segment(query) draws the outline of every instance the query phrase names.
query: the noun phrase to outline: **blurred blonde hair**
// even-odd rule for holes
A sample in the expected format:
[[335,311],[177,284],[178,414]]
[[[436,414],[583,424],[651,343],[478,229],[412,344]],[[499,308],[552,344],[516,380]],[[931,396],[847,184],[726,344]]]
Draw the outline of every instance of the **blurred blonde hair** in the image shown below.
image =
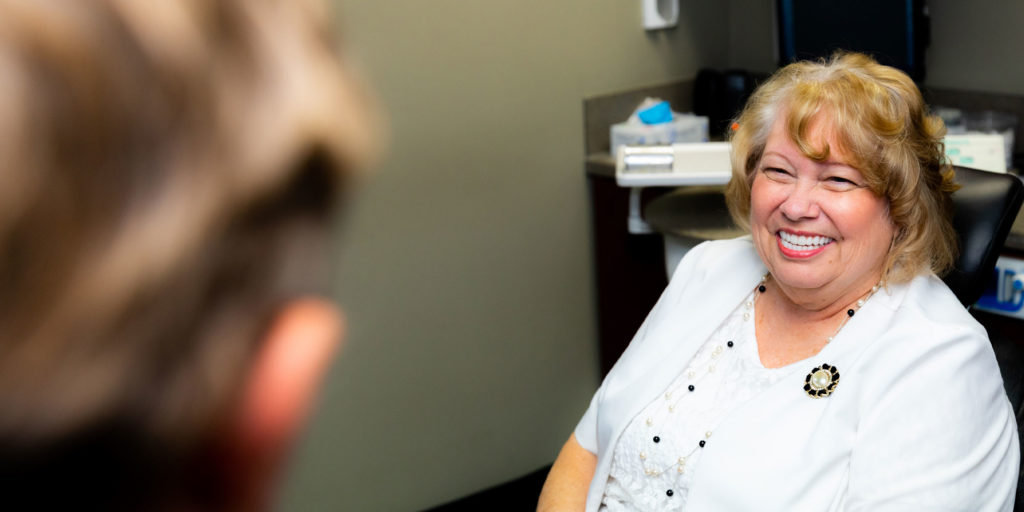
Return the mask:
[[[325,4],[312,0],[39,1],[0,0],[0,383],[0,476],[28,478],[58,474],[120,492],[122,505],[156,491],[173,493],[188,469],[177,466],[202,444],[232,399],[257,339],[277,307],[290,296],[323,287],[323,242],[333,205],[349,169],[361,166],[375,150],[370,99],[341,61]],[[70,463],[50,464],[68,453],[78,453],[82,468]],[[92,446],[104,457],[81,457]]]
[[824,115],[842,150],[853,160],[849,163],[863,174],[871,191],[888,201],[890,217],[896,226],[896,233],[885,264],[883,279],[890,283],[906,282],[922,272],[932,271],[942,276],[952,265],[956,254],[956,238],[951,223],[951,194],[955,189],[953,170],[944,157],[943,137],[946,129],[939,117],[930,115],[919,90],[909,77],[897,69],[879,64],[868,56],[854,53],[838,53],[826,61],[793,63],[781,69],[755,91],[736,121],[738,125],[731,135],[733,176],[727,188],[726,197],[730,212],[739,225],[749,227],[751,186],[770,131],[776,121],[783,120],[790,137],[806,157],[819,161],[827,160],[831,147],[813,147],[814,134],[808,132],[812,119]]

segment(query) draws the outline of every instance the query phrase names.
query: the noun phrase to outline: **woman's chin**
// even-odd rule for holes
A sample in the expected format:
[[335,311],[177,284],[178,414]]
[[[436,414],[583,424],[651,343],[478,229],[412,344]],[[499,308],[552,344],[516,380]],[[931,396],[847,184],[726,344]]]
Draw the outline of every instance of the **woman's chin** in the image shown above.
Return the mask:
[[811,292],[824,289],[838,277],[834,268],[825,268],[805,262],[798,263],[784,260],[771,265],[771,278],[784,288],[792,291]]
[[772,274],[772,278],[784,288],[795,291],[808,292],[812,292],[824,289],[830,280],[822,276],[812,275],[802,275],[790,276],[783,272],[779,274]]

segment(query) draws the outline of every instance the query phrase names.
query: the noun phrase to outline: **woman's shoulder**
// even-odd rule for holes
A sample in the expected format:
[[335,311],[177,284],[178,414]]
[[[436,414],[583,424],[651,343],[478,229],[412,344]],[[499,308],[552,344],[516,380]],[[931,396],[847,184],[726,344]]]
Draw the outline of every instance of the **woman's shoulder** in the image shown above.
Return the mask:
[[979,506],[981,497],[998,503],[1012,493],[1019,461],[1016,426],[991,345],[983,328],[976,322],[946,286],[935,275],[925,275],[903,285],[894,286],[877,304],[891,309],[884,314],[880,309],[862,319],[878,322],[877,338],[858,338],[866,350],[843,374],[842,380],[857,411],[857,442],[850,465],[849,491],[851,503],[870,510],[898,495],[908,509],[940,503],[956,510],[996,509]]
[[895,321],[903,323],[912,324],[917,331],[935,333],[937,338],[960,337],[968,337],[987,346],[988,338],[985,330],[961,303],[945,283],[934,274],[930,273],[918,276],[904,286],[905,290],[903,297],[895,307]]
[[[712,297],[728,298],[739,293],[734,299],[737,303],[765,272],[764,266],[749,236],[732,239],[711,241],[704,242],[689,250],[674,270],[663,298],[673,302],[693,300],[706,300]],[[714,283],[713,287],[708,285]]]
[[681,269],[688,272],[698,271],[703,274],[715,273],[722,269],[728,269],[746,266],[763,266],[759,256],[753,244],[751,237],[748,235],[731,239],[707,241],[697,245],[686,254],[678,267],[674,276],[679,274]]
[[[922,275],[905,284],[893,286],[889,297],[879,302],[881,306],[891,309],[887,314],[871,316],[873,320],[882,322],[878,339],[861,341],[867,345],[857,364],[865,374],[871,374],[873,384],[866,384],[866,390],[873,389],[878,392],[875,399],[896,393],[919,403],[951,401],[963,404],[977,398],[965,393],[967,383],[977,392],[983,389],[994,396],[1003,394],[1002,384],[994,352],[986,332],[942,281],[934,275]],[[920,392],[907,394],[912,390]]]
[[747,257],[752,256],[757,257],[757,253],[750,235],[745,235],[740,237],[729,239],[706,241],[696,246],[692,251],[696,254],[706,257]]

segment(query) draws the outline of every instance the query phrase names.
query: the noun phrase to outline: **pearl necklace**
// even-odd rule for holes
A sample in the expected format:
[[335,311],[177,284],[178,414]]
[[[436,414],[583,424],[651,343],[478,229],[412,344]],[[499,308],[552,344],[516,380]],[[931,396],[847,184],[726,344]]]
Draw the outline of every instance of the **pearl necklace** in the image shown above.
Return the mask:
[[[830,394],[838,381],[839,374],[834,367],[826,364],[815,368],[807,377],[808,386],[804,387],[810,396],[817,398]],[[649,477],[657,477],[674,467],[678,478],[685,473],[687,461],[698,450],[704,448],[714,432],[709,429],[689,451],[679,456],[672,465],[661,469],[648,467],[647,462],[648,457],[645,451],[641,450],[638,455],[645,474]],[[683,386],[671,389],[664,394],[668,413],[674,413],[683,396],[696,391],[696,383],[703,379],[697,379],[697,372],[691,366],[685,370],[687,393],[683,393],[674,400],[672,398]],[[833,334],[825,339],[826,345],[832,342],[853,316],[880,287],[880,283],[873,286],[865,296],[855,302],[855,306],[848,309],[842,321]],[[744,305],[743,322],[750,321],[754,305],[759,296],[766,292],[766,284],[771,273],[765,273]],[[710,363],[704,376],[715,373],[718,359],[726,349],[720,344],[712,350]],[[732,350],[736,343],[730,339],[724,346]],[[646,426],[653,427],[654,421],[649,416],[645,421]],[[653,435],[652,440],[657,444],[661,440],[659,435]],[[672,498],[674,491],[668,488],[666,495]],[[827,389],[827,391],[816,392],[820,389]],[[814,391],[807,389],[813,385]]]
[[[831,343],[838,334],[853,316],[863,307],[867,300],[877,292],[881,285],[881,282],[875,284],[865,296],[855,302],[856,310],[853,306],[847,310],[843,320],[831,336],[828,336],[825,340],[826,345]],[[746,303],[746,307],[748,311],[744,313],[744,320],[749,319],[749,314],[753,304],[752,302],[757,299],[757,296],[763,294],[766,290],[765,284],[770,276],[770,273],[766,273],[762,278],[759,285],[757,286],[754,298]]]
[[[712,349],[704,371],[698,372],[693,363],[685,369],[682,376],[686,378],[673,388],[665,392],[663,396],[663,403],[667,404],[663,410],[668,412],[663,416],[670,416],[676,411],[679,404],[685,397],[692,396],[705,377],[716,372],[721,358],[727,350],[732,350],[737,347],[737,343],[731,338],[724,343],[717,345]],[[694,453],[706,446],[713,434],[713,430],[709,429],[704,432],[703,437],[698,439],[689,450],[675,458],[667,467],[652,467],[648,462],[648,455],[643,449],[638,454],[644,474],[651,478],[657,478],[668,472],[675,472],[673,487],[679,488],[679,479],[686,473],[687,463]],[[759,284],[757,289],[748,297],[744,304],[743,320],[744,324],[750,320],[750,314],[753,303],[759,290],[763,289],[767,274]],[[654,417],[647,417],[644,424],[649,428],[653,428],[655,424]],[[660,436],[650,431],[651,439],[656,445],[662,441]],[[666,492],[667,497],[672,497],[676,492],[670,487]]]

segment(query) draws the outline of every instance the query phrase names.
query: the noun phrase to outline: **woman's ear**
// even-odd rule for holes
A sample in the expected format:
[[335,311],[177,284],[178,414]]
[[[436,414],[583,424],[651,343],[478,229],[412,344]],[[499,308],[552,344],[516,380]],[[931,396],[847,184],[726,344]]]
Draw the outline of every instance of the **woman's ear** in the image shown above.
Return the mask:
[[323,378],[343,339],[344,319],[339,309],[325,299],[303,298],[287,303],[272,320],[243,384],[235,412],[229,420],[223,441],[228,445],[231,488],[239,510],[268,510],[272,508],[278,477],[286,462],[293,443],[305,423]]

